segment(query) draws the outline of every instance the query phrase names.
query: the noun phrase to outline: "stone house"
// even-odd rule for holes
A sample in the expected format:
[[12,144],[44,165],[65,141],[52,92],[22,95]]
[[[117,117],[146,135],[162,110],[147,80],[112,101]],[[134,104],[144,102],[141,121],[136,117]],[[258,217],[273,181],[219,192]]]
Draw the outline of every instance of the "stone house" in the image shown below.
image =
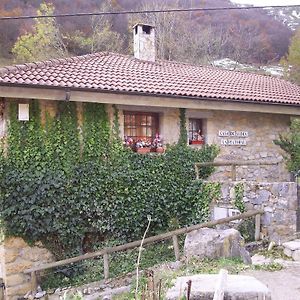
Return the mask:
[[[203,143],[215,143],[221,147],[220,158],[227,160],[282,160],[282,152],[273,142],[280,134],[287,131],[292,117],[300,116],[300,87],[284,80],[273,77],[209,67],[196,66],[177,62],[156,60],[155,53],[155,29],[149,25],[137,24],[134,28],[134,57],[113,53],[99,53],[76,57],[24,64],[0,69],[0,96],[1,102],[0,135],[4,137],[7,124],[6,103],[16,99],[19,103],[19,116],[21,121],[29,118],[28,109],[32,99],[40,99],[42,114],[47,111],[54,115],[57,101],[76,101],[79,113],[82,102],[92,102],[105,103],[110,113],[113,103],[119,108],[121,133],[122,138],[137,141],[152,141],[159,134],[163,139],[165,145],[176,142],[179,136],[179,108],[185,108],[190,143],[192,147],[202,147]],[[282,163],[279,168],[249,172],[251,168],[239,170],[241,178],[253,179],[255,177],[259,179],[287,180],[289,176]]]
[[[237,179],[273,181],[288,181],[290,176],[284,165],[282,151],[272,141],[288,130],[291,119],[300,117],[300,87],[284,80],[273,77],[167,61],[157,60],[155,56],[155,29],[149,25],[137,24],[134,28],[134,57],[113,53],[99,53],[76,57],[24,64],[0,69],[0,137],[5,138],[8,122],[7,102],[16,100],[19,105],[19,121],[25,121],[30,118],[29,109],[33,99],[40,100],[41,114],[49,113],[55,115],[58,101],[76,101],[78,117],[80,116],[84,102],[104,103],[112,121],[113,117],[113,104],[119,108],[120,136],[125,140],[135,142],[152,142],[158,135],[162,137],[164,145],[175,143],[179,139],[180,125],[179,118],[180,108],[186,109],[187,128],[190,147],[201,147],[205,144],[215,143],[220,146],[219,160],[251,160],[278,161],[279,165],[260,167],[242,167],[237,170]],[[42,261],[49,261],[49,253],[40,254],[40,248],[29,249],[20,239],[7,240],[5,246],[0,249],[6,253],[1,256],[3,269],[8,295],[24,295],[28,287],[28,279],[21,274],[23,270]],[[261,185],[260,198],[248,198],[255,208],[255,201],[265,202],[265,224],[272,224],[273,209],[279,211],[283,219],[290,219],[289,209],[293,210],[292,223],[286,225],[295,231],[295,187],[277,184],[275,188],[271,186]],[[220,179],[229,174],[226,168],[214,174],[212,179]],[[227,200],[231,186],[222,188],[222,197]],[[247,188],[250,196],[257,185],[251,183]],[[271,199],[274,203],[285,203],[282,207],[270,204]],[[294,202],[291,208],[288,203],[291,197]],[[19,268],[10,270],[13,265]]]

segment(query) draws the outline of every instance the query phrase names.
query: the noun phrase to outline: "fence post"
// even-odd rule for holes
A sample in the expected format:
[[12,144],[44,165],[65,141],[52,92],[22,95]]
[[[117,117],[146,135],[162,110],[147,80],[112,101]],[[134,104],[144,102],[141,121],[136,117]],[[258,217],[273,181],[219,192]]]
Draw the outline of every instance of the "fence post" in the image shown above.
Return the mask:
[[225,291],[227,278],[228,272],[227,270],[223,269],[221,269],[219,273],[218,279],[217,281],[215,290],[213,300],[222,300],[224,299],[224,295]]
[[109,258],[108,253],[104,253],[103,255],[104,267],[104,278],[107,279],[109,278]]
[[261,222],[261,218],[260,214],[256,214],[258,215],[255,215],[255,241],[258,241],[260,238],[260,230]]
[[231,177],[232,181],[236,181],[236,165],[232,164],[231,167]]
[[175,255],[176,261],[179,261],[180,259],[180,253],[178,239],[177,235],[173,235],[172,238],[173,242],[173,246]]
[[0,278],[0,300],[4,300],[5,296],[4,298],[4,291],[5,287],[4,282],[2,278]]
[[37,281],[37,275],[35,271],[33,272],[31,272],[31,291],[33,292],[37,290],[37,284],[38,286]]

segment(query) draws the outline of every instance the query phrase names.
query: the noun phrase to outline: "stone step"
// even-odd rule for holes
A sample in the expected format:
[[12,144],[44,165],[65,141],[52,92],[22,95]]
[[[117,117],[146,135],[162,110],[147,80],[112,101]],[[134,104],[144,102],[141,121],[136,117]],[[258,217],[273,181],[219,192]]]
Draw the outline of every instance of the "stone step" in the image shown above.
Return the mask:
[[300,239],[298,239],[284,243],[283,244],[284,250],[284,254],[288,256],[288,257],[292,257],[294,261],[300,261]]

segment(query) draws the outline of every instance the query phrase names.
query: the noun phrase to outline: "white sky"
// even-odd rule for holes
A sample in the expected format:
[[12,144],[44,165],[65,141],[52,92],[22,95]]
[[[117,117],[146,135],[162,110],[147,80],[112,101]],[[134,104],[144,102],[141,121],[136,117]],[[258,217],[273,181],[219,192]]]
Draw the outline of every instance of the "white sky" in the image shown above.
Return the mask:
[[275,6],[276,5],[300,5],[300,0],[231,0],[231,2],[233,2],[241,4],[251,4],[257,6],[271,5]]

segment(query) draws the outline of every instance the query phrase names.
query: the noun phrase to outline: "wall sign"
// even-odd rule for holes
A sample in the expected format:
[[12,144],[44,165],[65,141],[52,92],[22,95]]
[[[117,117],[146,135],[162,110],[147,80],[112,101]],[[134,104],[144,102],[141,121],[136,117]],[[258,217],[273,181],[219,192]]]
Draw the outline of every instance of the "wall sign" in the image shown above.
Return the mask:
[[219,130],[218,135],[218,136],[222,138],[221,141],[221,145],[230,146],[238,146],[243,145],[243,146],[247,145],[247,141],[246,139],[249,135],[248,131],[240,131],[230,130],[232,131],[226,130]]

